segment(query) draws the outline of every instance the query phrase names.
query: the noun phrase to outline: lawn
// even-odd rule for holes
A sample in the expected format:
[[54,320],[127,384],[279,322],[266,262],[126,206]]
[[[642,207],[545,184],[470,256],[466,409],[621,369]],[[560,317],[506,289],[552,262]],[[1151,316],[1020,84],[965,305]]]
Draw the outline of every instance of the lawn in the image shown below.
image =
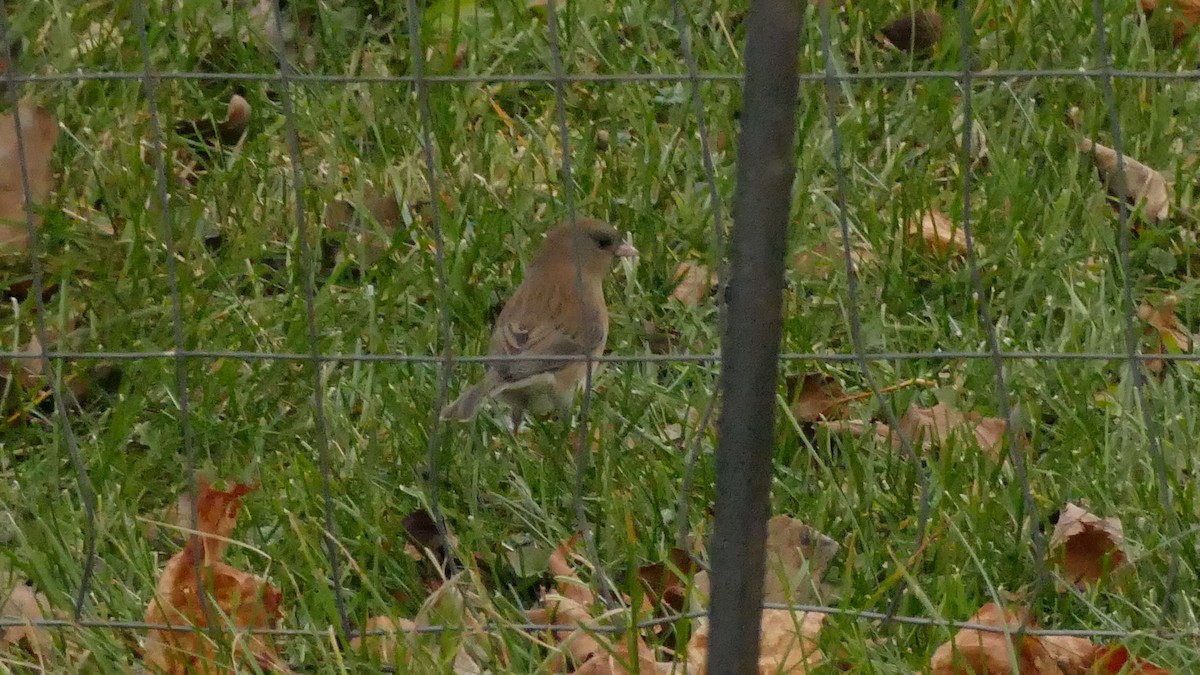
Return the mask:
[[[26,579],[70,617],[93,538],[96,557],[81,611],[85,620],[141,621],[163,567],[185,540],[168,511],[197,473],[260,486],[245,498],[227,563],[268,577],[282,593],[282,627],[314,633],[279,639],[279,653],[304,672],[361,672],[373,658],[338,638],[339,595],[352,628],[377,615],[413,617],[429,594],[430,566],[406,553],[406,515],[437,506],[462,560],[484,563],[486,581],[469,587],[483,620],[520,624],[547,578],[545,556],[588,518],[605,575],[626,593],[641,593],[631,570],[664,560],[679,540],[681,490],[698,551],[712,528],[714,432],[701,424],[718,383],[715,363],[662,356],[719,352],[717,295],[672,299],[680,263],[719,266],[712,189],[722,223],[730,226],[741,90],[736,77],[698,83],[716,183],[710,183],[672,3],[569,2],[556,13],[562,70],[577,77],[563,86],[573,187],[562,182],[563,144],[553,83],[511,77],[554,70],[544,2],[431,2],[420,20],[430,114],[427,130],[414,83],[338,81],[415,74],[404,4],[365,0],[286,2],[283,24],[294,74],[331,76],[281,83],[270,39],[249,3],[197,0],[151,3],[50,0],[6,4],[19,74],[156,73],[252,73],[240,79],[61,78],[19,85],[62,124],[51,162],[57,176],[41,232],[45,325],[63,334],[53,346],[72,353],[151,352],[147,358],[67,358],[57,375],[91,384],[60,418],[29,391],[6,390],[0,458],[0,592]],[[833,71],[861,75],[833,87],[809,78],[801,86],[783,343],[781,371],[772,498],[775,513],[795,516],[842,544],[824,579],[823,601],[836,607],[963,621],[990,600],[1027,604],[1043,627],[1135,631],[1120,642],[1173,673],[1200,667],[1196,467],[1197,362],[1170,360],[1139,378],[1119,359],[1006,358],[1002,401],[989,351],[1126,354],[1128,337],[1149,353],[1159,337],[1135,309],[1175,301],[1182,330],[1200,325],[1194,192],[1200,107],[1195,80],[1129,78],[1100,77],[976,77],[969,100],[987,155],[963,164],[960,16],[944,2],[944,34],[929,55],[882,47],[873,36],[909,2],[852,2],[832,16]],[[481,363],[456,363],[443,392],[440,356],[485,354],[490,324],[547,230],[571,205],[628,232],[641,257],[609,275],[610,353],[642,360],[609,365],[595,383],[581,477],[570,433],[554,420],[538,420],[514,438],[498,405],[465,426],[435,423],[433,410],[484,372]],[[976,71],[1101,67],[1093,3],[973,2],[969,55]],[[961,436],[935,444],[917,462],[879,436],[836,433],[792,414],[796,380],[808,372],[829,375],[850,399],[844,418],[885,421],[939,403],[992,418],[1011,406],[1021,462],[998,460]],[[1123,580],[1060,592],[1055,566],[1036,555],[1067,501],[1123,522],[1129,569]],[[856,672],[909,673],[925,668],[953,628],[875,622],[839,614],[826,621],[819,644]],[[1100,3],[1114,67],[1164,73],[1194,69],[1200,36],[1171,41],[1171,16],[1140,17],[1131,3]],[[1121,149],[1174,180],[1170,218],[1121,220],[1078,142],[1084,135],[1111,147],[1119,127]],[[745,3],[683,2],[699,72],[740,72]],[[72,627],[56,631],[55,654],[80,672],[131,672],[143,631]],[[905,235],[909,223],[935,208],[961,228],[966,183],[976,262]],[[251,106],[244,140],[213,152],[176,132],[180,120],[221,120],[234,93]],[[535,672],[546,658],[545,637],[505,627],[493,642],[492,672]],[[8,301],[0,320],[6,351],[24,351],[36,329],[37,301]],[[349,224],[325,217],[331,201],[360,202],[394,196],[398,212]],[[816,2],[803,35],[801,73],[826,73]],[[918,356],[870,361],[868,380],[852,358],[819,363],[802,356],[854,353],[853,323],[865,351]],[[860,254],[853,304],[838,237],[842,217]],[[30,277],[28,259],[9,254],[0,270],[8,285]],[[942,71],[943,77],[881,79],[869,75],[903,70]],[[0,670],[21,668],[29,653],[0,654]],[[427,131],[435,149],[431,191],[423,142]],[[672,80],[606,78],[624,73],[673,74]],[[992,324],[981,323],[975,268]],[[984,358],[933,358],[935,351],[982,353]],[[311,351],[340,357],[312,366]],[[409,363],[366,355],[421,356]]]

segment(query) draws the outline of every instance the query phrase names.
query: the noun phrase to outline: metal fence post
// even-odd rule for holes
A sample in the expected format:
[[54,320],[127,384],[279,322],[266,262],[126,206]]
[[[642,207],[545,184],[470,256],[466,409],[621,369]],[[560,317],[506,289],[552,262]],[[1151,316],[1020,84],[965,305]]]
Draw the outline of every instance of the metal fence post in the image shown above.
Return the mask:
[[765,552],[766,522],[769,515],[776,394],[787,229],[795,169],[795,120],[799,84],[798,59],[805,4],[794,0],[756,0],[751,2],[747,22],[746,65],[731,246],[728,322],[722,341],[722,408],[716,464],[716,497],[712,563],[711,627],[708,672],[713,675],[757,673]]

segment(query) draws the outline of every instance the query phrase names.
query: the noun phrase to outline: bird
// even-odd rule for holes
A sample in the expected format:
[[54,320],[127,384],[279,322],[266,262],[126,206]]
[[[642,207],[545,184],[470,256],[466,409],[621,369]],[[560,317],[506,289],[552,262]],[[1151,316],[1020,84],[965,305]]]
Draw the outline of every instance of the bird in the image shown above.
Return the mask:
[[575,222],[562,220],[547,232],[523,279],[497,317],[490,339],[489,354],[493,356],[541,356],[550,358],[491,362],[483,379],[469,388],[440,411],[441,420],[470,421],[487,398],[497,397],[510,407],[514,434],[519,430],[526,412],[539,416],[557,412],[560,419],[568,420],[575,393],[587,376],[587,361],[552,357],[599,356],[605,348],[610,320],[603,293],[603,280],[617,258],[638,256],[638,251],[609,223],[593,218],[580,218]]

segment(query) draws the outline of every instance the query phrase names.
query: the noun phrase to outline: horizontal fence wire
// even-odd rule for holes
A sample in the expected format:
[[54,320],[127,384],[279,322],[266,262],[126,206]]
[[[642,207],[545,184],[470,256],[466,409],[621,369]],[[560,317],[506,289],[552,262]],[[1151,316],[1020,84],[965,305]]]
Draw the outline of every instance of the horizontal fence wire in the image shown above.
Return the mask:
[[[1135,70],[1071,69],[1053,68],[1049,69],[1004,69],[977,71],[971,74],[971,80],[984,81],[1041,79],[1092,79],[1101,80],[1105,78],[1184,81],[1200,80],[1200,69],[1172,72]],[[690,81],[741,84],[744,76],[740,73],[713,73],[699,72],[693,76],[685,73],[564,74],[557,80],[566,83],[685,83]],[[895,71],[840,73],[832,76],[838,82],[857,82],[911,80],[962,80],[962,70],[926,70],[922,71]],[[555,83],[556,77],[552,73],[493,74],[423,75],[422,80],[430,84],[479,83]],[[31,75],[13,75],[10,80],[20,83],[45,83],[99,81],[141,81],[146,76],[137,72],[78,72],[70,73]],[[159,80],[250,82],[281,82],[278,74],[264,73],[180,71],[176,72],[155,72],[153,78]],[[416,84],[417,76],[368,76],[308,74],[295,73],[289,76],[289,81],[298,84]],[[822,73],[800,73],[800,82],[822,83],[830,77]]]
[[[174,349],[155,351],[79,351],[42,349],[37,352],[0,351],[0,359],[46,362],[172,360],[175,367],[175,384],[190,493],[196,494],[196,452],[189,424],[187,360],[227,359],[254,362],[299,362],[310,367],[317,453],[323,481],[324,543],[343,637],[386,635],[385,631],[355,631],[345,608],[335,527],[330,447],[323,406],[326,385],[320,366],[327,363],[427,364],[440,367],[438,409],[448,396],[451,370],[459,364],[490,364],[523,361],[609,363],[721,364],[718,353],[612,354],[573,357],[461,355],[452,352],[442,229],[436,206],[433,212],[440,298],[439,355],[388,353],[323,353],[319,346],[320,328],[315,309],[314,251],[307,233],[300,142],[288,88],[307,85],[412,84],[420,100],[425,179],[430,188],[437,188],[437,151],[431,129],[428,85],[438,84],[537,83],[554,85],[561,156],[562,199],[572,222],[576,222],[564,89],[567,84],[690,83],[705,169],[717,251],[716,268],[724,270],[721,206],[708,142],[700,84],[741,85],[743,72],[701,72],[687,44],[687,23],[678,0],[673,5],[675,22],[683,38],[684,73],[570,73],[559,51],[554,0],[549,1],[552,72],[434,75],[423,73],[419,17],[414,0],[408,1],[412,76],[359,76],[295,72],[280,48],[276,73],[175,71],[155,71],[150,63],[143,0],[135,1],[144,70],[26,74],[7,68],[2,77],[13,102],[21,85],[79,82],[137,82],[145,88],[153,138],[157,198],[160,203],[171,297]],[[850,288],[847,316],[853,335],[853,353],[780,353],[779,361],[858,365],[874,398],[887,404],[867,365],[875,362],[986,360],[993,364],[999,406],[1014,441],[1018,433],[1005,362],[1024,360],[1041,362],[1096,361],[1129,363],[1153,461],[1160,505],[1167,514],[1175,513],[1155,418],[1145,397],[1145,362],[1200,362],[1200,353],[1140,353],[1137,348],[1129,255],[1129,208],[1121,202],[1119,252],[1123,286],[1125,352],[1042,352],[1003,349],[977,258],[972,230],[970,152],[972,130],[972,84],[1033,79],[1092,79],[1103,85],[1119,167],[1123,162],[1121,134],[1113,90],[1115,80],[1200,81],[1200,69],[1169,72],[1113,68],[1099,0],[1094,0],[1099,68],[925,70],[840,73],[830,67],[829,3],[822,3],[822,40],[827,66],[824,72],[800,73],[800,82],[825,86],[838,182],[837,215],[843,235],[843,255]],[[290,173],[289,182],[303,269],[306,330],[309,348],[305,353],[191,349],[186,342],[175,259],[164,141],[155,100],[155,84],[166,81],[263,82],[280,84]],[[960,164],[966,258],[987,348],[978,351],[870,352],[863,347],[847,214],[848,197],[832,89],[839,82],[913,81],[948,80],[960,84],[965,119]],[[72,619],[28,620],[0,618],[0,628],[31,625],[56,630],[80,629],[198,631],[195,627],[85,617],[84,607],[96,560],[95,494],[65,409],[61,373],[51,377],[56,408],[55,421],[75,467],[86,519],[85,556]],[[765,603],[762,608],[827,614],[861,621],[1007,634],[1012,628],[896,613],[894,601],[888,612],[822,605]],[[1200,630],[1021,628],[1024,635],[1175,640],[1200,639]],[[607,585],[582,504],[587,454],[583,433],[577,440],[575,506],[578,529],[586,534],[589,562],[597,578]],[[439,424],[435,410],[429,435],[426,495],[439,533],[448,541],[438,502]],[[620,634],[708,616],[704,610],[671,614],[634,622],[586,625],[588,631],[605,634]],[[30,253],[40,344],[47,342],[38,237],[29,211]],[[485,623],[485,632],[575,631],[579,624]],[[239,629],[243,633],[292,637],[329,638],[331,628]],[[970,2],[958,3],[962,64],[971,64]],[[1034,517],[1032,494],[1016,441],[1010,447],[1025,501],[1025,519]],[[928,521],[929,486],[922,484],[919,530],[924,533]],[[463,626],[431,625],[414,628],[419,634],[465,631]],[[1179,563],[1173,555],[1164,603],[1169,603]],[[1043,535],[1026,523],[1042,566]],[[31,202],[23,150],[20,154],[26,201]],[[590,385],[578,419],[586,431]],[[1189,533],[1173,520],[1175,547]],[[681,505],[681,543],[686,535],[686,503]],[[698,454],[699,441],[687,459],[689,477]],[[7,54],[7,24],[0,22],[0,36]],[[1048,582],[1049,569],[1038,569],[1038,585]],[[275,21],[282,22],[282,13],[273,1]],[[4,21],[4,1],[0,0],[0,21]]]
[[[249,361],[306,361],[314,358],[307,354],[283,352],[260,352],[229,350],[204,350],[124,352],[79,352],[47,350],[44,357],[54,360],[97,360],[128,361],[185,358],[201,360],[226,359]],[[696,353],[648,354],[609,354],[592,357],[574,356],[533,357],[517,355],[455,355],[454,364],[482,364],[517,362],[534,360],[558,363],[582,362],[607,363],[716,363],[720,361],[719,353]],[[925,352],[867,352],[863,354],[838,352],[826,354],[790,352],[778,355],[781,361],[832,363],[855,363],[862,358],[874,362],[931,360],[938,361],[967,360],[990,360],[996,358],[997,353],[973,351],[929,351]],[[1200,353],[1139,353],[1132,355],[1114,352],[1068,352],[1000,351],[998,357],[1005,360],[1062,361],[1141,361],[1199,362]],[[431,355],[350,353],[322,353],[316,357],[321,362],[374,363],[409,363],[442,365],[444,357]],[[41,353],[0,351],[0,359],[42,360]]]

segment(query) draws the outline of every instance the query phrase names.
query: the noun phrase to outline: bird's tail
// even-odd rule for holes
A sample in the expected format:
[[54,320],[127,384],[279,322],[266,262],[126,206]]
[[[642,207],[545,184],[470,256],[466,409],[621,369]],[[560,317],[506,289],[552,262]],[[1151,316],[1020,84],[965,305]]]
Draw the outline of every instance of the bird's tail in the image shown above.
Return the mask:
[[495,386],[496,382],[493,373],[489,371],[483,380],[466,390],[456,399],[442,408],[439,419],[448,420],[467,421],[474,417],[482,403]]

